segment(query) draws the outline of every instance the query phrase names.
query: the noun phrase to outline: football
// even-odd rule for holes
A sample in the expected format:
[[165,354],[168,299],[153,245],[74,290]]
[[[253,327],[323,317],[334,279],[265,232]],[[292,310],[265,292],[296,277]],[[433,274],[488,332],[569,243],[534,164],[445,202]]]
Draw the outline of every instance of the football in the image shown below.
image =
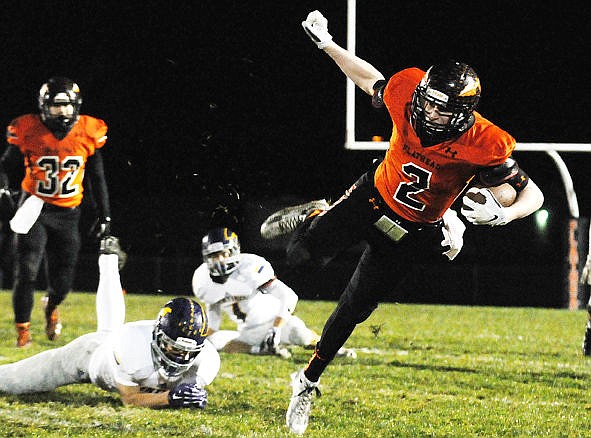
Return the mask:
[[[487,190],[492,193],[494,197],[503,207],[507,207],[513,204],[517,196],[517,192],[512,186],[507,183],[504,183],[498,186],[485,188]],[[485,198],[482,194],[478,193],[466,193],[467,197],[477,203],[481,204],[485,204]],[[470,210],[470,208],[464,205],[463,208]],[[475,186],[479,188],[484,188],[481,186]]]

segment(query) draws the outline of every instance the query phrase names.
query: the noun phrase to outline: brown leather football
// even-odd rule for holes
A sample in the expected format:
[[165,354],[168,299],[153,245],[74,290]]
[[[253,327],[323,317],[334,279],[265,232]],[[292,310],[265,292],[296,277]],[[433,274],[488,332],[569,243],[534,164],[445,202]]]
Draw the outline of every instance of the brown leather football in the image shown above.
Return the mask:
[[[507,183],[505,183],[498,186],[486,188],[492,193],[494,197],[503,207],[507,207],[513,204],[517,196],[517,193],[513,187]],[[480,204],[484,204],[486,199],[481,193],[466,193],[466,196],[473,201]],[[470,210],[470,208],[464,205],[463,208]],[[475,186],[481,188],[483,187],[477,186]]]

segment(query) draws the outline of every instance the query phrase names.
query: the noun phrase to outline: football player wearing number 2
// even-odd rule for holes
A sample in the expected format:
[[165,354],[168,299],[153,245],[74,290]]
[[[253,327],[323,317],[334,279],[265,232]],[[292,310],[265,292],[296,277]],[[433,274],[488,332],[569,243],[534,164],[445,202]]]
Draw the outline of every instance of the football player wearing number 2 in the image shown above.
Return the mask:
[[319,342],[308,364],[292,376],[292,395],[285,420],[293,433],[302,434],[307,428],[312,396],[316,392],[320,376],[357,325],[367,319],[380,302],[404,277],[409,265],[416,263],[428,263],[444,256],[451,260],[457,256],[463,244],[464,224],[450,207],[472,180],[478,180],[484,187],[510,183],[518,193],[515,203],[503,208],[486,189],[482,193],[488,199],[482,204],[473,202],[467,220],[478,225],[501,226],[535,212],[543,204],[543,193],[510,156],[517,143],[513,137],[475,111],[481,92],[480,81],[475,71],[464,62],[448,61],[434,65],[424,71],[418,68],[407,68],[386,79],[375,67],[336,44],[329,33],[327,20],[318,10],[310,13],[302,25],[308,35],[354,83],[372,98],[373,106],[386,108],[393,122],[389,148],[384,158],[356,181],[337,202],[323,211],[309,209],[306,204],[272,215],[260,226],[263,237],[270,238],[296,230],[287,247],[288,262],[296,264],[327,259],[344,249],[364,239],[368,243],[335,309],[326,322]]
[[81,243],[79,233],[80,206],[83,196],[83,178],[87,175],[92,182],[92,188],[98,205],[100,226],[97,236],[101,238],[110,234],[110,205],[100,149],[104,146],[107,139],[107,126],[103,120],[79,113],[82,99],[78,85],[68,78],[52,77],[40,89],[38,99],[40,114],[28,114],[15,118],[7,128],[8,147],[0,159],[0,189],[8,185],[5,169],[24,158],[25,174],[21,183],[22,195],[17,212],[10,222],[11,227],[16,234],[16,272],[13,296],[13,304],[17,334],[17,347],[28,347],[31,342],[30,325],[35,283],[45,253],[47,254],[49,283],[48,293],[44,300],[46,324],[45,330],[48,338],[53,341],[60,335],[61,329],[57,307],[65,298],[72,286],[75,268]]

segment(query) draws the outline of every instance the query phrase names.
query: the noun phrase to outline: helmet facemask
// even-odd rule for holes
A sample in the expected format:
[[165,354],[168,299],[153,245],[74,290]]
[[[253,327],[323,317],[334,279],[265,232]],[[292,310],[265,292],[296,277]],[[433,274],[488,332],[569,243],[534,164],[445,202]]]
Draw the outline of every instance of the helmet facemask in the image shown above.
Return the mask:
[[165,378],[175,377],[187,371],[193,364],[203,347],[203,343],[199,344],[193,339],[180,337],[175,340],[166,335],[161,329],[156,328],[154,332],[153,339],[151,345],[154,363],[159,367],[158,371]]
[[[473,113],[478,103],[480,95],[480,82],[474,70],[465,64],[453,62],[439,66],[434,66],[429,69],[415,90],[411,105],[411,123],[423,146],[431,146],[458,137],[471,127],[474,121]],[[431,121],[424,112],[427,104],[437,107],[441,115],[449,116],[449,120],[445,125]]]

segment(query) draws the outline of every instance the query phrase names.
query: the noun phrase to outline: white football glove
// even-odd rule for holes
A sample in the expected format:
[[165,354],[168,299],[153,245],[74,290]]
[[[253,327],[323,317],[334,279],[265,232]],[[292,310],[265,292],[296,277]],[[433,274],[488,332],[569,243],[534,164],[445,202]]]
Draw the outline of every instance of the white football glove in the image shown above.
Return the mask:
[[450,261],[454,259],[460,252],[463,246],[463,235],[466,228],[463,222],[459,218],[454,210],[448,209],[444,214],[442,218],[443,220],[443,226],[442,230],[444,239],[441,243],[442,246],[449,246],[449,249],[443,252],[443,255],[447,256]]
[[317,45],[319,49],[322,49],[332,41],[332,36],[328,32],[328,20],[317,10],[309,13],[306,20],[302,22],[302,26],[312,41]]
[[461,212],[470,223],[477,225],[487,225],[492,226],[505,225],[509,222],[505,210],[494,197],[492,193],[485,188],[481,188],[471,187],[467,193],[479,193],[485,197],[485,204],[480,204],[470,199],[468,196],[464,195],[462,201],[464,206],[471,208],[473,210],[469,210],[462,207]]
[[580,278],[580,284],[582,284],[591,285],[591,254],[589,254],[588,256],[587,254],[586,262],[582,270],[582,272]]
[[263,341],[260,346],[261,353],[277,354],[279,350],[279,346],[281,337],[281,327],[271,327],[268,331]]

